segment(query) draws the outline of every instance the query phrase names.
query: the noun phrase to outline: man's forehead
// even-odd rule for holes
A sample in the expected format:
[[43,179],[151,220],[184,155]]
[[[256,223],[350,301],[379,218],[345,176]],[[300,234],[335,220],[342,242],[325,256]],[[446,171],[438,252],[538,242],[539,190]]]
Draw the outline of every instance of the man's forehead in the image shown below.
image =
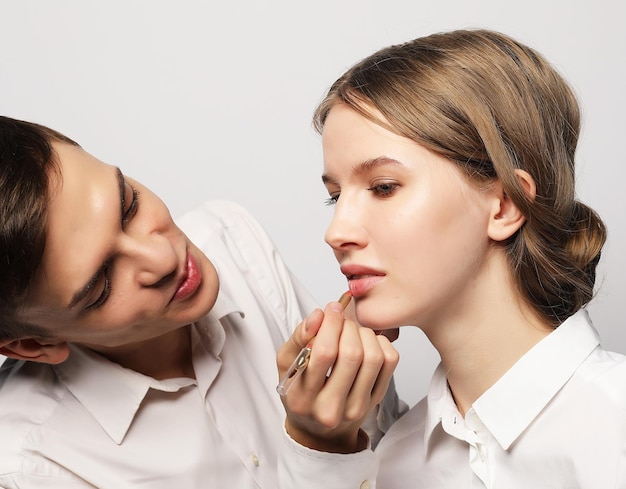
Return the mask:
[[60,176],[52,184],[47,217],[46,240],[41,266],[34,279],[32,298],[36,298],[38,303],[56,308],[61,304],[68,304],[77,288],[85,284],[102,263],[102,253],[106,251],[107,239],[107,221],[119,215],[119,187],[116,168],[105,164],[85,152],[81,148],[62,143],[58,147]]

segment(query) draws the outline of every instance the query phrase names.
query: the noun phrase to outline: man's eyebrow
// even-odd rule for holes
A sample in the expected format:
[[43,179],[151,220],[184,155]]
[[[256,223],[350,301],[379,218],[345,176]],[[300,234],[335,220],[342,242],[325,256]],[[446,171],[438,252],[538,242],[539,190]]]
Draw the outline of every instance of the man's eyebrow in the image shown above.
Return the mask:
[[119,187],[120,199],[120,219],[123,220],[126,201],[125,203],[125,199],[126,193],[125,190],[125,180],[123,175],[120,169],[117,166],[115,169]]
[[[104,270],[106,264],[103,264],[88,281],[86,284],[74,293],[67,307],[68,310],[73,308],[85,298],[98,281]],[[116,167],[115,169],[116,179],[118,183],[119,192],[121,205],[120,218],[122,218],[125,204],[124,202],[125,198],[125,181],[122,173],[120,169]]]
[[[357,175],[363,174],[371,170],[376,167],[386,165],[397,165],[402,166],[402,163],[401,163],[395,159],[385,156],[380,156],[375,158],[366,160],[358,164],[353,167],[352,172]],[[337,183],[331,176],[327,174],[322,174],[322,180],[324,184],[333,183]]]

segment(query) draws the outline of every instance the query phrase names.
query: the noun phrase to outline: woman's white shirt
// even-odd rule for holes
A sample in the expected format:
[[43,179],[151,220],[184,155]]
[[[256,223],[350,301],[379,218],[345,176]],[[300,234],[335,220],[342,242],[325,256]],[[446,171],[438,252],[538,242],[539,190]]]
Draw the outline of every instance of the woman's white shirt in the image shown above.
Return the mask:
[[[283,488],[296,487],[303,489],[318,487],[346,488],[485,489],[540,489],[544,488],[581,489],[626,489],[626,357],[601,349],[599,338],[586,311],[580,310],[536,345],[475,402],[464,418],[456,407],[440,365],[435,372],[427,396],[396,422],[383,437],[375,452],[367,451],[347,456],[320,453],[297,446],[290,438],[285,441],[291,453],[280,460]],[[304,473],[316,474],[305,480]],[[344,479],[340,474],[350,472]]]

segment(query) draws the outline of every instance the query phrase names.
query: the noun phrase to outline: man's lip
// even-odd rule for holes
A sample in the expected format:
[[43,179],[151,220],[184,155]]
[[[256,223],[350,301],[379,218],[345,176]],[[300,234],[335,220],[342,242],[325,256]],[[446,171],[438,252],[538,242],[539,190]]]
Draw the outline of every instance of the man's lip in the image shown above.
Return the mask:
[[172,298],[171,302],[185,300],[194,294],[200,286],[202,279],[202,274],[198,264],[194,258],[190,253],[187,253],[184,271],[185,269],[184,275],[180,281],[175,293]]

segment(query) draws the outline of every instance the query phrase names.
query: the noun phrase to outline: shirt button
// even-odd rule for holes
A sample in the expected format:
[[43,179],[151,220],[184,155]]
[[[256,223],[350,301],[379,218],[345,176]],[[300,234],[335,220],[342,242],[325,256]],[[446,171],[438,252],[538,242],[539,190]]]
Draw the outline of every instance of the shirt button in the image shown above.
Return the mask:
[[252,454],[250,458],[252,463],[255,467],[259,467],[260,462],[256,454]]
[[371,488],[371,484],[370,484],[369,480],[364,480],[360,485],[360,489],[369,489]]

